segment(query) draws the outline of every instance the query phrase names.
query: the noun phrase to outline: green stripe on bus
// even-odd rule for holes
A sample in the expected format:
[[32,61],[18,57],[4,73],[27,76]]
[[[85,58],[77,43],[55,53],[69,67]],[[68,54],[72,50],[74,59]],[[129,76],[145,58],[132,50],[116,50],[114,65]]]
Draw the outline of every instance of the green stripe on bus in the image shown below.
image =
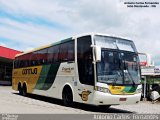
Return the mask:
[[42,88],[40,89],[43,90],[47,90],[51,87],[55,80],[55,78],[57,74],[60,64],[61,63],[55,63],[57,64],[52,64],[50,67],[50,68],[46,77],[46,79]]
[[134,93],[136,90],[138,86],[132,86],[130,90],[127,92],[131,93]]
[[136,91],[137,87],[138,86],[126,86],[124,90],[122,90],[128,93],[134,93]]
[[38,80],[36,85],[35,89],[42,89],[42,87],[43,87],[48,73],[50,69],[51,65],[46,65],[42,66],[42,69]]

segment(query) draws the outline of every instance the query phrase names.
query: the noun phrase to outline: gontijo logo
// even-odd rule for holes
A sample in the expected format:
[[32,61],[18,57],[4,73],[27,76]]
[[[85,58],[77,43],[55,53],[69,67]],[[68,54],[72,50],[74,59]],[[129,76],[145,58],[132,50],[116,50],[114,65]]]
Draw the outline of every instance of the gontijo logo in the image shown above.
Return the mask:
[[23,75],[28,74],[37,74],[37,68],[26,68],[28,69],[23,69],[22,72]]
[[112,89],[121,89],[121,87],[119,86],[112,86]]

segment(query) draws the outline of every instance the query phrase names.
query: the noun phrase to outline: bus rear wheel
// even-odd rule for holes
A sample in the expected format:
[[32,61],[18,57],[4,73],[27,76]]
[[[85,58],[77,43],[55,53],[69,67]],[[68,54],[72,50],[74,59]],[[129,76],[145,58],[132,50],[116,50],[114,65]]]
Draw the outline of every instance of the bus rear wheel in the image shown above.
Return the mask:
[[22,88],[22,94],[23,96],[27,96],[27,88],[25,83]]
[[73,103],[73,98],[72,89],[71,91],[70,87],[65,87],[63,91],[62,96],[63,102],[65,106],[71,106]]
[[18,85],[18,89],[19,95],[22,95],[22,87],[20,82]]

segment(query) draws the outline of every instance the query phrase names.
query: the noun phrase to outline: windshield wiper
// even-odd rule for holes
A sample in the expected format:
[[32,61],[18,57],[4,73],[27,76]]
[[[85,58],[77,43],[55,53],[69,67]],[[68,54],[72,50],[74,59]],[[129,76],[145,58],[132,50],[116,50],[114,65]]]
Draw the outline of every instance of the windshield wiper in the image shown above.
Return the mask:
[[[124,69],[125,70],[127,70],[127,74],[128,72],[129,77],[131,80],[133,84],[131,85],[135,86],[135,82],[134,79],[133,79],[131,74],[129,70],[127,69],[125,61],[124,60],[124,64],[120,59],[120,63],[119,67],[121,71],[122,71],[123,77],[121,78],[125,79]],[[115,85],[118,79],[115,79],[112,83],[113,87]],[[122,73],[118,74],[118,76],[122,76],[121,74]],[[122,66],[123,66],[123,67],[122,68]]]
[[130,72],[126,66],[125,60],[124,62],[124,67],[126,71],[127,69],[127,72],[130,78],[133,83],[132,85],[135,86],[135,82]]
[[[118,72],[118,78],[119,76],[122,77],[122,80],[124,78],[124,74],[122,66],[122,60],[119,59],[119,67],[120,71],[121,71],[123,72]],[[119,78],[115,79],[112,83],[112,84],[114,87],[116,83],[118,79]],[[122,74],[121,75],[121,73],[122,73]]]
[[133,78],[132,77],[131,72],[130,74],[129,70],[126,71],[128,71],[128,75],[129,75],[133,83],[133,86],[135,86],[135,82]]

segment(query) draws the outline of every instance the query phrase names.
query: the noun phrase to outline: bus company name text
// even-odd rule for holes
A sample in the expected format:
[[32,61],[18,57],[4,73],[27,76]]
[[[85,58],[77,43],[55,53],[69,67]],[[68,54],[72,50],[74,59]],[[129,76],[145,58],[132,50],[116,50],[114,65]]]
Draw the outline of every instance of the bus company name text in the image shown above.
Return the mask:
[[62,72],[65,72],[69,73],[75,69],[73,68],[67,68],[63,67],[62,70]]
[[28,69],[23,69],[22,72],[23,75],[30,74],[37,74],[37,68],[26,68]]

